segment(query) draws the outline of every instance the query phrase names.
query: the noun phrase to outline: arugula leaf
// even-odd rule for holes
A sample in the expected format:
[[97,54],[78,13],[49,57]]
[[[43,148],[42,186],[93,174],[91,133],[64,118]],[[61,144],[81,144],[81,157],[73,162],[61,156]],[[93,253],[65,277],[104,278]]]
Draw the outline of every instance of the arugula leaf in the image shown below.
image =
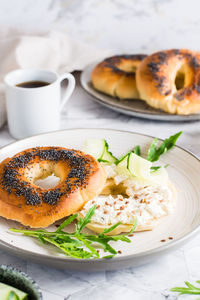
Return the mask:
[[76,229],[76,233],[80,233],[85,226],[89,223],[90,223],[92,216],[93,216],[97,205],[95,204],[94,206],[90,208],[84,218],[85,219],[80,218],[78,219],[78,223]]
[[96,235],[92,235],[86,234],[81,232],[90,221],[95,212],[96,206],[95,204],[92,208],[90,208],[84,218],[79,218],[76,227],[75,232],[69,233],[63,230],[63,229],[77,218],[78,214],[73,215],[69,217],[60,225],[56,231],[51,232],[44,230],[24,230],[11,228],[10,231],[18,233],[22,233],[27,236],[37,238],[43,243],[49,243],[53,245],[62,251],[65,255],[80,259],[100,258],[99,253],[96,248],[97,246],[103,248],[104,252],[109,252],[110,254],[103,258],[110,258],[116,255],[117,251],[108,243],[111,241],[116,241],[121,240],[121,241],[130,243],[132,241],[126,236],[134,231],[137,225],[137,220],[128,234],[125,234],[114,236],[105,235],[110,232],[121,224],[119,222],[104,230],[103,234]]
[[40,234],[39,233],[38,238],[44,245],[45,243],[45,241],[42,235]]
[[102,234],[100,234],[100,236],[104,236],[104,234],[111,232],[113,230],[121,224],[121,222],[119,222],[117,223],[106,229],[105,228]]
[[139,156],[141,155],[141,150],[139,145],[135,146],[135,147],[132,152]]
[[[137,226],[138,222],[137,218],[136,217],[135,222],[132,228],[129,233],[126,234],[128,235],[132,234],[135,230]],[[124,236],[125,236],[125,235],[124,234]]]
[[156,156],[157,150],[158,139],[156,138],[155,138],[152,143],[148,151],[148,153],[147,160],[152,161],[154,161],[154,157]]
[[177,140],[182,133],[182,131],[181,131],[177,133],[176,134],[171,136],[167,139],[165,139],[159,147],[157,147],[158,143],[158,139],[156,137],[153,141],[148,151],[147,161],[148,160],[152,162],[157,161],[161,155],[169,150],[173,147],[175,146]]
[[108,259],[112,258],[116,255],[113,254],[114,255],[108,255],[101,258]]
[[161,168],[161,166],[153,166],[150,168],[151,172],[154,172]]
[[[160,166],[153,166],[150,168],[151,172],[151,173],[156,171],[162,167]],[[163,167],[166,168],[170,165],[168,164],[167,164]]]
[[[175,292],[179,292],[179,295],[187,294],[194,295],[200,295],[200,288],[196,287],[188,282],[186,280],[185,285],[188,287],[175,287],[169,290]],[[200,284],[200,281],[196,281],[196,283]]]
[[57,232],[61,232],[62,230],[63,229],[68,225],[72,223],[78,216],[78,214],[73,214],[75,215],[72,215],[69,217],[60,225],[56,231]]
[[60,249],[68,256],[70,256],[76,258],[86,259],[92,257],[92,253],[89,252],[84,250],[85,249],[74,246],[73,245],[69,247],[70,246],[65,245],[65,243],[60,243],[55,240],[52,238],[50,238],[44,237],[45,240],[50,243],[54,245]]
[[79,240],[83,242],[83,243],[91,252],[93,254],[98,258],[99,258],[99,254],[95,248],[91,246],[91,242],[89,242],[80,235],[78,236],[76,236]]

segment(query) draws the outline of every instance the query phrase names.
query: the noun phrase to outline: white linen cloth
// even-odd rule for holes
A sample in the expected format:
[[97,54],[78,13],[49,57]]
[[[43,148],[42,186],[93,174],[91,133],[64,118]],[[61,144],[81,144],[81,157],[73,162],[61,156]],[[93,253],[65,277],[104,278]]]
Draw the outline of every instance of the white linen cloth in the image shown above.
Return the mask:
[[53,31],[42,33],[20,33],[19,31],[11,29],[6,29],[1,31],[0,32],[0,127],[3,125],[6,119],[6,113],[4,91],[3,79],[6,74],[11,71],[20,68],[36,68],[52,70],[58,72],[58,73],[71,72],[75,70],[82,70],[89,64],[95,61],[101,60],[112,53],[110,50],[99,50],[90,45],[74,40],[69,34],[57,31]]

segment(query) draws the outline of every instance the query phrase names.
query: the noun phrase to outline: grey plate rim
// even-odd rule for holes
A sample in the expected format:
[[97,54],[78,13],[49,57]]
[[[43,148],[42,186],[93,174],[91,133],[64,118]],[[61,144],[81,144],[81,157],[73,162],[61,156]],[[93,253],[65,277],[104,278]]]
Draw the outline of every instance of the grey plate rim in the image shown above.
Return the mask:
[[[118,269],[122,267],[126,267],[130,266],[132,261],[134,266],[138,265],[142,265],[141,261],[145,263],[150,261],[166,252],[168,252],[178,248],[186,243],[197,235],[200,231],[200,224],[190,232],[186,234],[182,237],[178,239],[174,240],[170,243],[151,250],[145,251],[137,254],[133,254],[127,255],[123,257],[118,256],[111,259],[78,259],[59,257],[54,257],[43,254],[32,253],[32,252],[13,246],[1,240],[0,241],[0,249],[8,251],[8,252],[24,259],[30,259],[33,261],[37,262],[51,266],[63,269],[68,268],[74,270],[86,271],[85,267],[88,267],[87,271],[114,270]],[[156,137],[146,134],[142,134],[137,132],[133,132],[125,130],[121,130],[106,128],[70,128],[72,129],[67,129],[55,131],[50,132],[32,136],[18,141],[12,142],[5,146],[0,149],[0,152],[9,146],[26,141],[39,136],[47,136],[57,132],[63,132],[75,130],[105,130],[119,132],[123,134],[123,132],[134,134],[151,138],[155,138]],[[195,154],[188,150],[176,145],[176,147],[189,154],[192,156],[200,163],[200,159]],[[163,141],[163,139],[158,138],[159,141]]]
[[163,112],[157,111],[159,112],[151,112],[147,110],[145,111],[141,110],[137,108],[133,109],[129,109],[126,105],[115,103],[116,104],[111,103],[106,99],[110,98],[111,100],[115,99],[108,95],[105,95],[89,86],[88,82],[89,81],[85,78],[88,77],[88,72],[90,75],[92,70],[98,62],[89,65],[81,72],[80,79],[81,86],[87,94],[88,94],[93,97],[91,99],[96,102],[112,110],[134,117],[158,121],[164,121],[164,122],[168,121],[172,122],[195,121],[199,121],[200,119],[200,114],[184,115],[174,115]]

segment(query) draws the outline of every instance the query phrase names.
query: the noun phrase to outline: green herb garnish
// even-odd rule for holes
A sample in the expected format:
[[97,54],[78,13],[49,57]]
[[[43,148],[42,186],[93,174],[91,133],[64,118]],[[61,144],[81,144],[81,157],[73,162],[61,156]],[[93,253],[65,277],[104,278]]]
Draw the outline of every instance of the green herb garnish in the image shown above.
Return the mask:
[[135,147],[132,152],[139,156],[141,155],[141,150],[139,145],[135,146]]
[[[171,289],[169,290],[171,291],[180,293],[178,294],[180,295],[186,294],[195,295],[200,295],[200,288],[196,287],[188,282],[186,280],[185,285],[188,287],[175,287]],[[200,280],[198,281],[195,282],[199,284],[200,284]]]
[[[147,157],[146,159],[152,162],[157,161],[160,157],[163,154],[175,146],[177,140],[182,133],[182,130],[174,135],[171,136],[163,141],[159,147],[158,144],[158,140],[156,137],[152,142],[148,151]],[[131,151],[130,151],[124,155],[123,155],[118,159],[116,160],[115,164],[117,165],[128,155],[132,152],[139,156],[141,156],[141,149],[139,145],[138,145]],[[160,166],[152,166],[151,169],[152,172],[156,171],[162,167]],[[167,164],[165,167],[168,166]]]
[[[151,173],[156,171],[160,169],[162,167],[160,166],[153,166],[150,168],[151,172]],[[163,167],[166,168],[170,165],[168,164],[167,164]]]
[[153,162],[158,160],[160,156],[175,146],[177,140],[182,133],[182,130],[174,135],[170,136],[169,138],[164,140],[158,148],[158,140],[156,137],[153,141],[148,151],[147,161],[148,160],[152,162]]
[[160,169],[162,167],[160,166],[153,166],[150,168],[151,172],[154,172]]
[[[91,219],[95,212],[96,206],[95,204],[92,208],[90,208],[84,218],[78,217],[78,214],[75,214],[69,217],[58,227],[56,231],[51,232],[44,230],[21,230],[13,228],[9,229],[13,232],[22,233],[27,236],[31,236],[39,239],[43,243],[48,243],[52,244],[61,250],[65,255],[80,259],[96,258],[96,259],[100,258],[99,252],[97,250],[97,246],[99,249],[99,245],[105,252],[110,252],[110,255],[105,256],[102,258],[110,258],[116,255],[117,251],[108,243],[111,241],[123,241],[128,243],[132,242],[127,236],[132,233],[135,229],[137,225],[137,220],[130,231],[126,234],[109,236],[105,234],[110,232],[122,223],[120,222],[104,230],[101,234],[97,235],[93,235],[82,233],[82,231],[88,223],[90,223]],[[78,218],[78,221],[76,225],[74,233],[69,233],[62,230],[71,223]]]

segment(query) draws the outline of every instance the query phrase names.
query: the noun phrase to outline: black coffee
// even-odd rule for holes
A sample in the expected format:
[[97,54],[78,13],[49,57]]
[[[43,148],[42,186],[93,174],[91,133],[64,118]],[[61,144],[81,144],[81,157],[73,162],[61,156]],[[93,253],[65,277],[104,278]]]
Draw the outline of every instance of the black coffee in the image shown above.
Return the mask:
[[50,84],[49,82],[41,81],[29,81],[27,82],[23,82],[15,85],[18,87],[27,88],[37,88],[49,85]]

